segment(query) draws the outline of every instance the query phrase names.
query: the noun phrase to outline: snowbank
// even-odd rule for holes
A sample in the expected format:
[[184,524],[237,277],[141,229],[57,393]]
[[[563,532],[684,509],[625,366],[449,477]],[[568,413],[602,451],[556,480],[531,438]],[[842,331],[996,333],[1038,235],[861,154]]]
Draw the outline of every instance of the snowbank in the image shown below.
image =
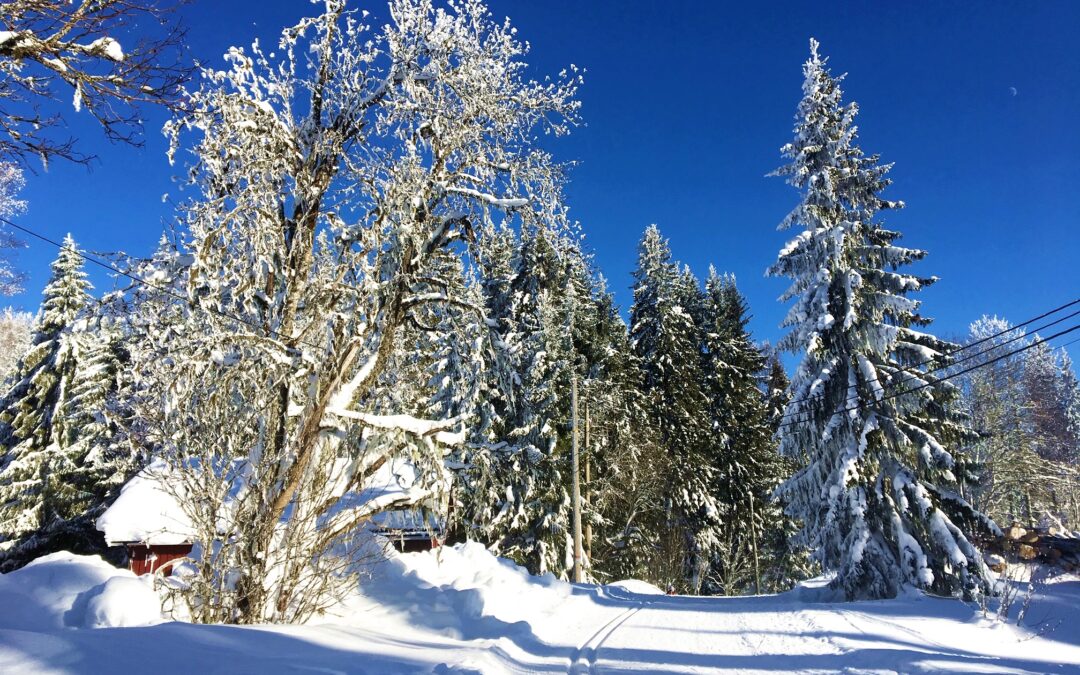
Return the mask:
[[654,585],[645,581],[634,579],[629,579],[613,582],[607,585],[607,588],[645,595],[664,595],[665,591]]
[[511,561],[495,557],[481,544],[471,542],[423,553],[400,554],[392,550],[388,551],[386,560],[374,566],[370,578],[362,583],[359,594],[336,611],[333,621],[351,623],[378,615],[386,621],[399,622],[403,625],[421,625],[442,635],[459,639],[471,639],[522,636],[545,631],[548,619],[559,611],[590,602],[588,592],[580,591],[550,575],[535,577]]
[[84,556],[60,552],[37,559],[20,569],[0,577],[0,629],[46,632],[66,628],[88,628],[150,625],[161,621],[160,599],[153,590],[149,579],[140,579],[128,570],[117,569],[97,556]]
[[[129,672],[152,667],[156,673],[223,672],[241,668],[247,672],[451,673],[723,672],[744,673],[919,672],[1080,673],[1080,579],[1071,574],[1040,580],[1023,626],[990,620],[970,604],[913,593],[888,601],[833,603],[824,594],[828,579],[817,579],[781,595],[722,598],[662,595],[656,587],[632,579],[601,587],[530,576],[523,569],[473,543],[426,553],[400,554],[391,550],[349,601],[306,626],[204,626],[161,621],[151,586],[128,572],[111,568],[98,558],[56,553],[0,579],[0,673]],[[72,627],[136,626],[109,630],[72,630]]]
[[[158,459],[125,484],[118,499],[98,518],[96,525],[110,545],[129,542],[159,545],[173,545],[191,543],[194,537],[194,526],[178,503],[177,498],[162,486],[169,478],[170,468],[162,461]],[[340,508],[356,508],[364,504],[388,503],[415,494],[419,500],[427,492],[418,488],[416,470],[412,462],[404,458],[397,458],[383,464],[368,480],[362,490],[345,496],[326,516],[331,518]],[[408,530],[441,530],[442,524],[431,515],[426,522],[418,510],[400,510],[377,513],[372,519],[375,527]],[[349,460],[340,460],[334,471],[341,475]],[[171,486],[174,490],[182,487],[178,483]]]

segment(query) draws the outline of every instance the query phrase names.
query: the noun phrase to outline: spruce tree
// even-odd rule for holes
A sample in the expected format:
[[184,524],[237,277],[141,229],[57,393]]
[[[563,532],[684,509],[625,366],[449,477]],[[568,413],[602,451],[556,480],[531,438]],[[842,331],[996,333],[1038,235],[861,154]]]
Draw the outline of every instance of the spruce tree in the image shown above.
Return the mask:
[[667,525],[662,502],[666,486],[659,480],[668,474],[667,460],[648,423],[647,399],[641,391],[639,362],[631,352],[627,330],[604,279],[592,269],[591,260],[576,254],[570,256],[568,292],[574,297],[573,338],[579,385],[579,423],[589,431],[581,434],[581,459],[585,557],[589,576],[600,581],[631,578],[662,580],[656,552]]
[[[773,499],[774,515],[772,525],[767,532],[765,546],[769,562],[763,575],[763,587],[771,592],[780,592],[792,588],[797,582],[815,576],[818,570],[807,547],[800,543],[800,523],[788,514],[786,501],[774,492]],[[777,438],[781,425],[785,422],[784,412],[790,400],[789,389],[790,382],[778,353],[767,345],[762,351],[769,354],[766,371],[763,377],[764,386],[763,397],[773,449],[777,454],[781,483],[793,474],[801,464],[799,460],[779,454]]]
[[631,346],[642,370],[642,386],[648,397],[649,420],[668,456],[668,475],[658,477],[664,486],[663,500],[670,536],[661,543],[670,561],[667,580],[693,592],[701,589],[711,556],[719,541],[720,514],[713,490],[716,476],[708,454],[707,398],[701,386],[701,334],[694,316],[701,309],[701,292],[692,276],[672,262],[668,244],[654,224],[647,229],[639,246],[630,327]]
[[705,287],[703,308],[704,330],[703,385],[709,401],[709,420],[715,455],[711,460],[717,471],[716,495],[722,506],[722,542],[713,572],[720,593],[735,594],[756,586],[755,555],[759,571],[765,551],[765,539],[776,514],[771,495],[782,478],[780,462],[771,438],[765,401],[762,396],[758,378],[765,365],[765,357],[753,343],[747,327],[749,321],[747,304],[737,288],[733,277],[720,275],[711,266]]
[[89,285],[74,241],[68,234],[58,257],[52,265],[52,275],[44,291],[44,300],[35,325],[31,348],[24,358],[17,380],[0,402],[0,450],[4,451],[0,465],[0,533],[5,545],[5,565],[10,566],[17,557],[18,540],[34,533],[45,534],[48,529],[63,529],[62,524],[79,513],[82,502],[76,488],[67,481],[80,462],[60,432],[74,385],[84,339],[72,330],[88,300]]
[[784,412],[790,400],[789,389],[790,381],[782,362],[778,354],[772,353],[768,358],[767,375],[765,379],[764,395],[767,403],[767,414],[770,429],[773,436],[777,433],[784,419]]
[[782,452],[792,458],[807,457],[807,463],[779,490],[792,515],[803,521],[805,542],[813,547],[824,569],[837,573],[832,584],[850,598],[894,597],[903,585],[913,585],[939,594],[971,596],[987,588],[987,570],[970,536],[975,528],[995,532],[996,526],[960,496],[955,472],[959,451],[973,437],[953,408],[956,390],[932,371],[943,364],[952,346],[919,329],[929,322],[918,313],[919,302],[906,296],[934,281],[897,270],[924,257],[925,252],[896,245],[899,234],[882,227],[880,213],[903,205],[881,197],[890,167],[865,154],[856,146],[855,104],[843,104],[839,83],[818,54],[818,43],[811,40],[811,55],[804,67],[803,98],[798,109],[794,140],[781,150],[791,163],[776,172],[802,193],[802,200],[780,227],[803,230],[784,247],[769,273],[794,280],[783,299],[796,300],[783,324],[791,329],[780,346],[804,354],[791,386],[792,395],[780,433]]
[[568,458],[562,451],[568,447],[569,387],[574,360],[569,305],[575,298],[567,292],[567,261],[574,244],[560,233],[541,224],[529,224],[516,236],[508,229],[498,232],[484,246],[479,260],[488,319],[498,334],[492,346],[489,376],[492,380],[490,441],[478,452],[472,452],[460,482],[465,489],[463,516],[470,535],[483,539],[494,551],[518,561],[535,573],[551,572],[564,576],[570,560],[569,535]]

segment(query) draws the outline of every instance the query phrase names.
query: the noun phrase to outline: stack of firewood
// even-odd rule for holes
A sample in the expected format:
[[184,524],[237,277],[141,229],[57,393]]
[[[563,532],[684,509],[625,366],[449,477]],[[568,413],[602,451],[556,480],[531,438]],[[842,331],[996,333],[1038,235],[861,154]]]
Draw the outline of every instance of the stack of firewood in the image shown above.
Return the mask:
[[1080,538],[1073,533],[1053,527],[1038,527],[1024,528],[1016,522],[1003,530],[1003,536],[985,543],[984,549],[987,553],[987,562],[995,572],[1003,572],[1008,560],[1029,562],[1036,561],[1057,566],[1067,571],[1080,571]]

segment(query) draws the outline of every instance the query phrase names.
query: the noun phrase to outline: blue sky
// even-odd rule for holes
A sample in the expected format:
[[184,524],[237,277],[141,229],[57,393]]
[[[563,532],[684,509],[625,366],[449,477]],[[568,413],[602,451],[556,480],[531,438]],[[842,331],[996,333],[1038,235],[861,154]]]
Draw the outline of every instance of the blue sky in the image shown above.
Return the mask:
[[[956,337],[982,313],[996,313],[1018,322],[1080,295],[1080,210],[1077,206],[1080,163],[1080,52],[1074,47],[1080,2],[806,3],[620,2],[612,0],[490,0],[495,16],[508,15],[534,48],[529,60],[539,75],[573,63],[588,69],[581,96],[586,127],[550,146],[560,159],[579,161],[567,193],[573,212],[623,308],[628,307],[637,242],[648,223],[657,223],[671,242],[674,255],[703,276],[709,265],[735,273],[755,315],[750,326],[758,339],[776,340],[784,308],[776,300],[787,282],[762,275],[790,234],[775,231],[776,224],[797,201],[796,191],[766,174],[782,162],[777,149],[789,139],[810,36],[818,37],[834,71],[849,73],[844,89],[860,106],[861,147],[895,164],[889,196],[909,206],[887,222],[905,235],[902,243],[931,252],[917,271],[942,278],[921,296],[939,334]],[[28,179],[29,212],[19,222],[57,238],[70,231],[82,247],[148,254],[173,210],[161,195],[177,193],[159,131],[163,115],[149,114],[145,149],[109,145],[83,119],[68,113],[74,131],[100,160],[92,170],[61,164]],[[248,44],[257,34],[266,41],[311,6],[300,0],[195,0],[186,11],[192,55],[215,64],[229,44]],[[26,290],[13,304],[35,310],[55,250],[33,242],[18,261],[31,275]],[[385,17],[382,1],[355,4]],[[112,282],[95,272],[95,284],[102,289]],[[1070,349],[1080,361],[1080,343]]]

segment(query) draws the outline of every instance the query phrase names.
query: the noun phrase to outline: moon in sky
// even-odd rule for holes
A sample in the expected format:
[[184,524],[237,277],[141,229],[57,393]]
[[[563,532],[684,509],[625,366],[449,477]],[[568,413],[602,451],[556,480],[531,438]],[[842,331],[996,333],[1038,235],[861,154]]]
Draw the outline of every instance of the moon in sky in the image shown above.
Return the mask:
[[1009,89],[1012,96],[1017,96],[1018,92],[1016,88],[1017,87],[1010,87]]

